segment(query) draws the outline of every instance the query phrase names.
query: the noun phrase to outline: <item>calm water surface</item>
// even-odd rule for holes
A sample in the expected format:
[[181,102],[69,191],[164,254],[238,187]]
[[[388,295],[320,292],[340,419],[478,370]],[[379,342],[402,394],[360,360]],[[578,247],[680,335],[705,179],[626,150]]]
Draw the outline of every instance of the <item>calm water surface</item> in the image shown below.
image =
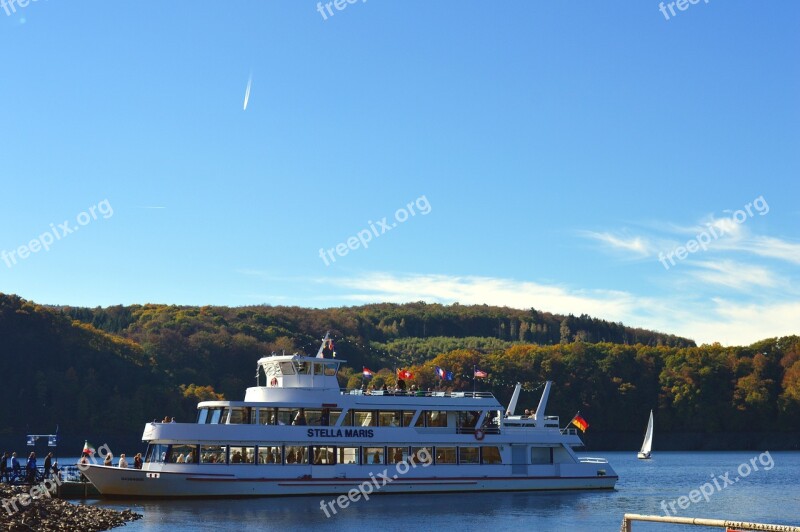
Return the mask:
[[[127,531],[169,531],[271,529],[306,530],[310,529],[403,531],[457,528],[461,530],[618,531],[624,512],[663,515],[661,500],[673,501],[706,483],[729,472],[731,481],[738,476],[736,468],[761,454],[756,452],[670,452],[655,453],[652,461],[638,461],[634,452],[622,453],[589,453],[608,458],[621,477],[616,491],[577,493],[497,493],[394,495],[373,497],[368,501],[361,500],[328,519],[320,509],[320,496],[229,500],[161,501],[93,501],[89,503],[116,508],[131,508],[144,515],[143,519],[125,527]],[[684,510],[677,507],[680,516],[732,519],[800,525],[800,452],[776,452],[770,454],[775,466],[767,472],[758,461],[759,470],[718,492]],[[700,532],[713,529],[651,523],[635,523],[634,531]]]

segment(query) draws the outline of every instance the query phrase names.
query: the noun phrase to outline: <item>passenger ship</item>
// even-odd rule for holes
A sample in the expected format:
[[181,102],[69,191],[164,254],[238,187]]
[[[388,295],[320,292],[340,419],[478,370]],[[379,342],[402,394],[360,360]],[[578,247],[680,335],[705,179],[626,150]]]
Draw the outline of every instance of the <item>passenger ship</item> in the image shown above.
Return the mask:
[[521,387],[518,383],[508,408],[504,408],[490,392],[370,392],[340,389],[336,374],[342,360],[324,357],[322,346],[317,356],[275,355],[259,359],[258,366],[266,376],[266,382],[247,389],[244,401],[206,401],[199,403],[196,423],[147,423],[142,438],[148,445],[142,470],[90,464],[85,474],[103,495],[143,497],[225,497],[327,494],[340,494],[384,474],[380,493],[398,493],[523,490],[586,490],[613,489],[619,477],[604,458],[578,458],[573,448],[583,445],[574,428],[560,429],[558,417],[544,415],[552,383],[547,381],[536,412],[530,416],[513,415]]

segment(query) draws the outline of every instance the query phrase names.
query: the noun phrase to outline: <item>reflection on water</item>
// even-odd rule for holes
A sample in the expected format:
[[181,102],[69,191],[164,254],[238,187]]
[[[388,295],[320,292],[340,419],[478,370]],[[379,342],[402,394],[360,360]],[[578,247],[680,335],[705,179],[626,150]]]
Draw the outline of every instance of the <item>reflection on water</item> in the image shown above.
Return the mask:
[[[617,491],[611,492],[431,494],[374,496],[368,501],[361,500],[328,519],[320,509],[321,496],[220,500],[98,501],[93,503],[116,507],[130,507],[145,515],[144,519],[126,526],[125,531],[185,531],[202,529],[239,530],[247,527],[305,529],[324,527],[331,530],[351,530],[367,526],[385,531],[445,529],[457,526],[461,530],[508,530],[525,529],[541,531],[588,530],[595,532],[619,530],[623,513],[663,514],[660,501],[673,501],[720,475],[730,472],[759,454],[755,452],[721,453],[655,453],[652,461],[638,461],[634,453],[605,453],[621,477]],[[740,482],[710,496],[709,502],[701,501],[678,515],[769,522],[800,525],[800,453],[772,453],[775,465],[772,470],[754,472]],[[647,523],[634,526],[637,531],[697,532],[704,529]]]

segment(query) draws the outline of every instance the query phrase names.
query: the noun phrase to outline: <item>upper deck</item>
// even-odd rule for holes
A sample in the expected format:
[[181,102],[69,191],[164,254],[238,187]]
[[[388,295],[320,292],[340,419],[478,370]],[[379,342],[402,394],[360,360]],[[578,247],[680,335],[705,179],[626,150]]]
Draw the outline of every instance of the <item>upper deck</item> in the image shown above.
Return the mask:
[[[485,392],[379,390],[368,392],[358,389],[341,389],[337,377],[339,366],[346,361],[300,355],[275,355],[258,360],[259,380],[256,387],[247,388],[244,403],[285,404],[300,406],[304,403],[316,404],[321,403],[373,404],[377,406],[392,404],[418,405],[423,401],[430,405],[432,401],[441,405],[461,403],[468,400],[474,407],[485,407],[489,406],[502,408],[492,393]],[[260,381],[262,370],[267,379],[263,386]]]

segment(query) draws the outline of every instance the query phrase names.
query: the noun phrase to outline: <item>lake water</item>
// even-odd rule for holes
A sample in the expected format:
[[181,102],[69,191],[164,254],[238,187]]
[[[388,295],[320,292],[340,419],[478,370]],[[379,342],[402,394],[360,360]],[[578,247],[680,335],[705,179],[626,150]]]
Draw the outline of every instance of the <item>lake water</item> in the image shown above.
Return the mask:
[[[461,530],[618,531],[624,513],[665,515],[660,503],[674,501],[678,516],[742,520],[800,526],[800,452],[776,452],[766,455],[756,452],[657,452],[651,461],[638,461],[634,452],[589,454],[608,458],[621,477],[614,492],[539,493],[495,493],[392,495],[373,497],[368,501],[361,500],[328,518],[320,511],[320,496],[224,500],[94,501],[89,503],[116,508],[130,508],[144,515],[143,519],[124,527],[128,531],[167,531],[271,529],[303,530],[307,529],[409,531],[457,528]],[[677,501],[708,482],[713,487],[715,478],[722,489],[695,503],[682,511]],[[644,532],[661,530],[684,532],[716,529],[650,523],[634,523],[633,531]],[[741,477],[752,466],[752,458],[759,469]]]

